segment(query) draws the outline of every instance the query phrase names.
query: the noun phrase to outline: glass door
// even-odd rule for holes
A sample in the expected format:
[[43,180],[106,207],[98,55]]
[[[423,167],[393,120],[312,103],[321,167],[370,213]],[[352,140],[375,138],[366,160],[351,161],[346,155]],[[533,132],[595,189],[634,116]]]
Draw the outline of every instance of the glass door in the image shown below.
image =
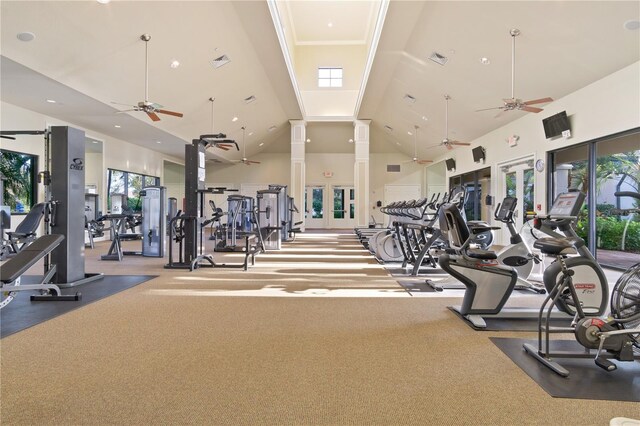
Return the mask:
[[[501,172],[501,189],[499,192],[500,196],[496,200],[496,206],[506,197],[517,197],[517,207],[514,213],[514,226],[519,231],[525,220],[527,213],[534,211],[535,175],[533,165],[533,158],[529,158],[516,161],[504,164],[498,167]],[[503,237],[503,243],[508,245],[508,234],[506,231],[502,233]]]
[[350,228],[355,226],[355,192],[353,187],[343,186],[333,186],[331,191],[332,197],[332,214],[331,216],[333,228]]
[[307,186],[305,189],[305,228],[324,228],[326,222],[324,208],[324,196],[325,188],[322,186]]

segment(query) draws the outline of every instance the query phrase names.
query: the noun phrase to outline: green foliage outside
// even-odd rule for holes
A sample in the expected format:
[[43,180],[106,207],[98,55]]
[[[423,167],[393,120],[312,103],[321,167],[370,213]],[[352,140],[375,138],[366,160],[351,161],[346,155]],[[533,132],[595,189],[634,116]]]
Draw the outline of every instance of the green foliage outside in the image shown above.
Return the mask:
[[4,187],[4,201],[6,205],[10,206],[12,213],[27,213],[34,202],[32,175],[34,164],[32,155],[16,153],[17,152],[3,151],[0,154],[0,173],[5,176]]
[[[621,219],[617,216],[611,216],[610,211],[615,207],[610,204],[599,204],[596,208],[596,230],[597,240],[596,244],[597,248],[607,250],[622,250],[623,234],[625,238],[625,244],[624,251],[640,253],[640,215],[635,213],[627,227],[627,219]],[[576,228],[577,234],[588,243],[587,207],[584,206],[579,216]],[[625,233],[625,226],[627,228]]]

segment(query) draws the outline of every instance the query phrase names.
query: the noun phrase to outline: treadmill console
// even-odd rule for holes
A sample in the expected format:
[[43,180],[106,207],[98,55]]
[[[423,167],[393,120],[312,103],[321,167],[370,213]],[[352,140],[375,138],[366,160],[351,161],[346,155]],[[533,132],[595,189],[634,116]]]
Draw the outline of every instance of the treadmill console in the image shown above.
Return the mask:
[[554,216],[578,216],[580,210],[586,197],[584,193],[578,191],[572,192],[562,193],[557,196],[551,208],[548,213],[548,216],[553,219]]

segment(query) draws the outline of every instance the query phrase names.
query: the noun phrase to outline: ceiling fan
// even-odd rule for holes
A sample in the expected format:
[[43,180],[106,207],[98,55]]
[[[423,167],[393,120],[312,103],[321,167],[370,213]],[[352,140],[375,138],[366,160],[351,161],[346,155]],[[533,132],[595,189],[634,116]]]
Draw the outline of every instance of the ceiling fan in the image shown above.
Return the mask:
[[496,118],[502,115],[506,111],[517,110],[538,113],[544,110],[541,108],[530,106],[537,104],[552,102],[554,100],[549,97],[526,101],[516,98],[514,93],[515,81],[515,43],[516,37],[520,34],[520,30],[515,28],[510,30],[510,34],[512,38],[512,57],[511,90],[511,98],[507,99],[503,99],[504,106],[481,109],[475,112],[482,111],[500,109],[502,111],[496,115]]
[[129,106],[133,109],[119,111],[119,113],[134,111],[142,111],[146,113],[152,121],[160,121],[160,118],[157,113],[175,116],[178,117],[183,117],[182,113],[163,109],[162,105],[148,101],[148,44],[151,38],[150,34],[143,34],[139,38],[145,42],[145,92],[144,101],[138,102],[137,105],[121,104],[123,103],[112,102],[113,104]]
[[222,134],[214,134],[214,104],[215,98],[211,96],[208,100],[211,102],[211,135],[204,135],[200,137],[206,136],[210,139],[214,139],[216,141],[212,145],[216,148],[221,149],[225,151],[229,151],[231,147],[235,146],[238,151],[240,151],[236,142],[232,140],[226,139],[226,135]]
[[249,160],[246,156],[246,152],[245,133],[246,129],[244,125],[242,128],[243,134],[242,145],[243,143],[243,157],[239,160],[235,160],[236,162],[241,163],[248,165],[255,164],[259,164],[262,162]]
[[422,164],[420,165],[425,164],[433,162],[432,160],[426,160],[418,159],[417,156],[417,135],[419,126],[415,125],[414,126],[414,154],[412,159],[408,161],[404,162],[406,163],[415,162],[413,163]]
[[431,148],[435,147],[444,146],[449,150],[451,150],[456,146],[468,146],[471,144],[467,142],[462,142],[455,140],[450,140],[448,137],[448,103],[451,98],[448,94],[444,96],[446,102],[445,111],[445,138],[439,143],[426,148]]

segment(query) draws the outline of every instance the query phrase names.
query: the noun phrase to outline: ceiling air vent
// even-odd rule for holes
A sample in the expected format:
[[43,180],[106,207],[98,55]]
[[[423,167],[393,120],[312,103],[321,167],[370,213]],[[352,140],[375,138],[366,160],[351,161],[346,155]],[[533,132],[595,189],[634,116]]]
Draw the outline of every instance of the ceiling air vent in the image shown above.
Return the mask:
[[388,164],[387,167],[387,172],[400,172],[400,165],[394,165]]
[[412,104],[416,102],[416,98],[411,95],[407,94],[405,94],[403,98],[404,101],[408,104]]
[[393,128],[388,125],[385,125],[384,128],[386,131],[391,132],[393,131]]
[[247,104],[249,104],[256,101],[256,97],[253,95],[250,96],[244,99],[244,102]]
[[230,62],[230,58],[226,55],[223,55],[217,58],[212,61],[212,66],[213,64],[214,68],[219,68],[224,65]]
[[428,59],[433,60],[432,61],[444,66],[447,63],[448,59],[447,57],[443,55],[436,52],[432,52]]

